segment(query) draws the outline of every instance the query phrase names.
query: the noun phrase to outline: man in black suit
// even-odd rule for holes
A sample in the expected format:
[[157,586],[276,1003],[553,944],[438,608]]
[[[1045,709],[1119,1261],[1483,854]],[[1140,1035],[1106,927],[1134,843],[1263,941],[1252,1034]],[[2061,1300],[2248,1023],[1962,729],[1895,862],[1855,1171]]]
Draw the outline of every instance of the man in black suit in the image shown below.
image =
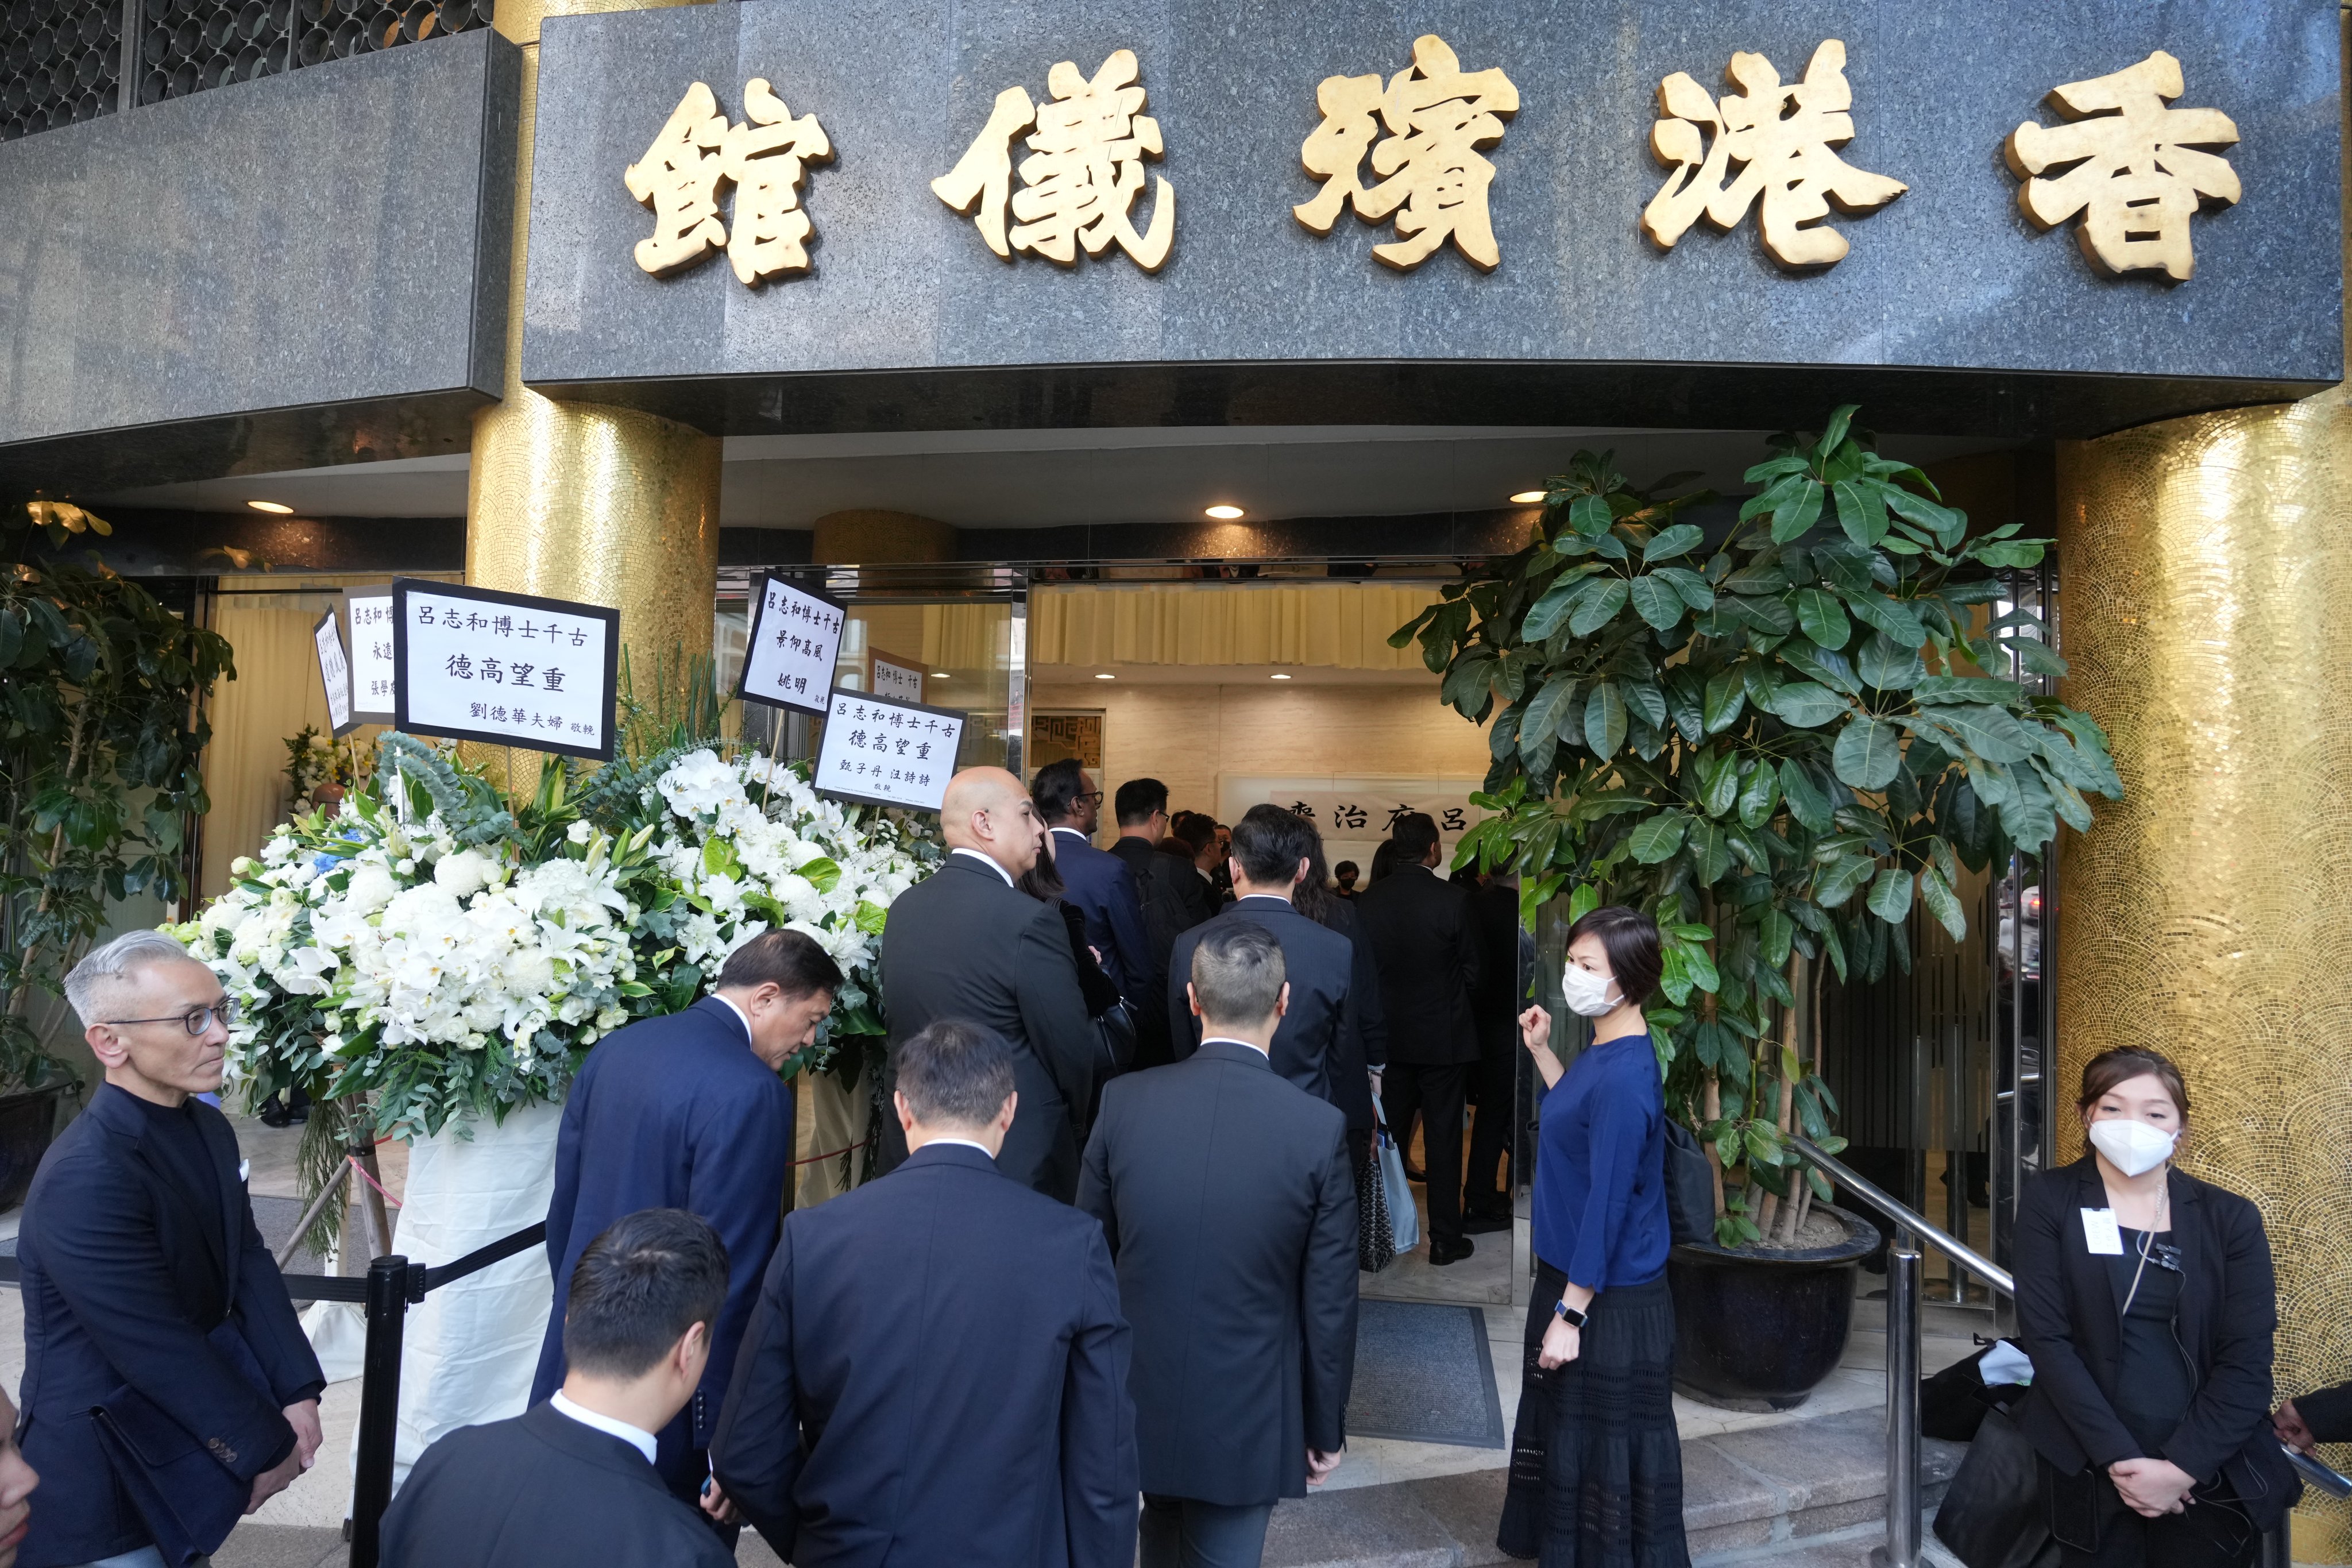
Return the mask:
[[1169,837],[1160,843],[1160,852],[1191,868],[1191,878],[1177,877],[1173,880],[1189,913],[1182,931],[1214,916],[1223,902],[1215,874],[1223,858],[1213,821],[1202,814],[1189,811],[1177,813],[1170,824]]
[[1284,949],[1262,927],[1244,920],[1216,921],[1192,951],[1189,994],[1206,1037],[1186,1061],[1111,1082],[1087,1152],[1078,1205],[1099,1218],[1118,1268],[1121,1303],[1134,1328],[1133,1388],[1144,1502],[1141,1568],[1256,1568],[1274,1502],[1320,1484],[1340,1458],[1358,1326],[1357,1202],[1344,1114],[1272,1072],[1269,1055],[1287,999]]
[[1062,759],[1041,767],[1032,785],[1032,800],[1051,832],[1054,868],[1066,886],[1066,897],[1084,913],[1087,942],[1100,955],[1103,970],[1119,987],[1121,995],[1139,1010],[1156,1002],[1159,992],[1150,986],[1151,977],[1139,889],[1132,873],[1122,859],[1093,845],[1102,796],[1075,759]]
[[1500,872],[1486,878],[1472,893],[1473,918],[1478,942],[1481,974],[1472,996],[1473,1019],[1481,1054],[1471,1073],[1470,1099],[1475,1108],[1464,1200],[1465,1233],[1475,1235],[1510,1230],[1513,1222],[1511,1199],[1515,1092],[1520,1057],[1516,1017],[1521,1007],[1521,931],[1517,878]]
[[1119,835],[1108,851],[1127,867],[1139,890],[1142,906],[1147,976],[1139,996],[1136,1068],[1163,1065],[1172,1059],[1166,1017],[1158,1000],[1165,992],[1171,952],[1181,932],[1208,916],[1204,909],[1197,910],[1179,884],[1180,878],[1201,887],[1197,875],[1156,848],[1169,829],[1168,790],[1160,781],[1145,777],[1122,783],[1113,800]]
[[[1034,867],[1045,830],[1028,794],[1011,773],[996,767],[965,769],[950,780],[943,802],[942,830],[951,853],[933,875],[898,897],[888,911],[881,955],[888,1044],[883,1088],[891,1089],[900,1044],[940,1019],[965,1019],[986,1026],[1013,1047],[1022,1114],[1003,1142],[999,1167],[1022,1184],[1067,1202],[1075,1195],[1082,1120],[1092,1096],[1096,1037],[1060,910],[1018,890],[1013,881]],[[893,1170],[909,1152],[898,1124],[884,1119],[881,1169]]]
[[812,1042],[842,983],[841,971],[821,946],[803,931],[775,929],[754,938],[728,956],[713,993],[683,1012],[634,1023],[595,1045],[566,1100],[560,1133],[545,1247],[559,1289],[531,1391],[532,1404],[554,1394],[567,1376],[563,1295],[590,1241],[623,1216],[651,1209],[685,1209],[712,1226],[724,1244],[733,1269],[727,1300],[708,1337],[709,1360],[701,1385],[675,1418],[658,1428],[656,1467],[674,1495],[692,1505],[708,1478],[707,1451],[743,1330],[775,1241],[790,1170],[794,1126],[793,1090],[776,1070]]
[[116,938],[81,960],[65,985],[105,1081],[44,1156],[26,1202],[17,1245],[24,1300],[26,1360],[18,1442],[47,1484],[21,1547],[29,1564],[79,1564],[161,1550],[171,1562],[217,1549],[241,1513],[251,1512],[310,1468],[321,1439],[317,1399],[326,1382],[251,1212],[233,1130],[220,1110],[194,1097],[220,1089],[233,1006],[214,973],[167,935],[144,930]]
[[1429,1216],[1429,1261],[1443,1266],[1471,1256],[1475,1247],[1464,1231],[1462,1213],[1463,1129],[1468,1073],[1481,1055],[1470,1001],[1482,972],[1470,893],[1439,877],[1440,838],[1434,820],[1423,812],[1402,815],[1391,833],[1394,870],[1360,894],[1354,908],[1379,966],[1388,1035],[1388,1065],[1383,1079],[1382,1103],[1387,1124],[1402,1138],[1417,1111],[1422,1121]]
[[678,1208],[655,1208],[621,1216],[583,1248],[569,1276],[561,1327],[567,1371],[561,1388],[518,1417],[455,1430],[435,1442],[419,1459],[382,1521],[382,1563],[388,1568],[568,1568],[585,1563],[688,1565],[714,1568],[733,1563],[733,1555],[656,1468],[656,1433],[671,1426],[700,1387],[712,1351],[712,1332],[729,1296],[730,1257],[717,1232],[697,1216]]
[[723,1495],[797,1568],[951,1563],[962,1568],[1131,1568],[1136,1549],[1137,1467],[1129,1371],[1131,1341],[1104,1235],[1093,1218],[1008,1181],[992,1158],[1016,1122],[1015,1053],[990,1029],[946,1019],[901,1043],[893,1107],[911,1153],[897,1171],[820,1206],[790,1214],[742,1348],[712,1456]]
[[1345,1110],[1348,1098],[1342,1073],[1364,1070],[1351,994],[1355,957],[1349,939],[1295,910],[1290,899],[1309,864],[1297,834],[1298,819],[1278,805],[1254,805],[1234,830],[1232,869],[1238,899],[1210,921],[1181,936],[1171,953],[1168,1004],[1173,1053],[1180,1061],[1192,1055],[1201,1035],[1187,991],[1196,947],[1208,932],[1233,921],[1247,921],[1266,931],[1282,945],[1290,989],[1289,1005],[1271,1046],[1274,1071],[1308,1092]]

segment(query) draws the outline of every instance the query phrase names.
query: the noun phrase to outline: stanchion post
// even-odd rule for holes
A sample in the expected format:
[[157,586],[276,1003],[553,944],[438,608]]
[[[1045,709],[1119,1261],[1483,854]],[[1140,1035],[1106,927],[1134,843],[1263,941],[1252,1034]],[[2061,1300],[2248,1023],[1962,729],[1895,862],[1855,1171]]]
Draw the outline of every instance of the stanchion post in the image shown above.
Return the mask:
[[1888,1250],[1885,1348],[1887,1454],[1885,1543],[1872,1555],[1887,1568],[1917,1568],[1922,1551],[1919,1487],[1921,1444],[1919,1410],[1920,1306],[1923,1285],[1923,1256],[1910,1231],[1901,1230]]
[[2261,1534],[2259,1544],[2258,1568],[2292,1568],[2293,1557],[2291,1540],[2291,1515],[2276,1527]]
[[352,1517],[350,1568],[378,1568],[380,1522],[391,1499],[395,1456],[404,1318],[407,1308],[408,1263],[404,1257],[394,1255],[373,1258],[367,1275],[366,1331]]

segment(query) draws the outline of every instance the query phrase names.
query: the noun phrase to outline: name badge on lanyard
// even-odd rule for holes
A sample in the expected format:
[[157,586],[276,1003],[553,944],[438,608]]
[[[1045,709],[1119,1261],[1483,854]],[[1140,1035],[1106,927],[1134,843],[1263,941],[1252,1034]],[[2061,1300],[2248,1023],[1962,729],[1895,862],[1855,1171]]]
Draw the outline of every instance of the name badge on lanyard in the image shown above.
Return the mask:
[[2081,1212],[2087,1250],[2094,1255],[2122,1256],[2124,1248],[2117,1220],[2112,1208],[2084,1208]]

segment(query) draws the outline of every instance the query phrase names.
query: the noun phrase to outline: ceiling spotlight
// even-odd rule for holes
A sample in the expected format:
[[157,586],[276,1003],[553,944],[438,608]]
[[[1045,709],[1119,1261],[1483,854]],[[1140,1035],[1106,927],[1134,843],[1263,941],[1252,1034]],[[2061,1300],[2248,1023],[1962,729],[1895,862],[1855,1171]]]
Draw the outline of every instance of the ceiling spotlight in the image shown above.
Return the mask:
[[949,671],[932,671],[929,679],[950,679]]
[[1293,679],[1288,673],[1276,672],[1271,675],[1270,679],[1276,680],[1288,680]]
[[1108,672],[1098,672],[1095,678],[1100,680],[1112,680],[1117,678],[1114,674]]
[[248,500],[246,504],[251,509],[267,513],[281,515],[291,514],[295,509],[289,505],[276,501],[257,500]]
[[1513,493],[1508,499],[1511,503],[1517,505],[1530,505],[1543,502],[1547,498],[1547,491],[1540,489],[1532,489]]
[[1205,509],[1205,515],[1210,518],[1221,521],[1237,520],[1244,516],[1244,509],[1231,504],[1218,504],[1210,506]]

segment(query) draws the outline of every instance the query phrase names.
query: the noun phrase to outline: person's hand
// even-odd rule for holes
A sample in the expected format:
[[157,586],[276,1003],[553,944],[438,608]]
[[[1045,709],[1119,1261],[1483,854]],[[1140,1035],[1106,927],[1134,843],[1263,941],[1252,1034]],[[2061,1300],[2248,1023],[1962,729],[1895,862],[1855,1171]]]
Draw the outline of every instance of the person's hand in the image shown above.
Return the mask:
[[1580,1352],[1580,1331],[1555,1314],[1544,1335],[1538,1353],[1538,1366],[1545,1371],[1554,1370],[1576,1360]]
[[313,1466],[323,1441],[318,1401],[314,1398],[284,1407],[283,1414],[296,1434],[296,1449],[300,1460],[299,1468],[306,1471]]
[[2108,1467],[2109,1476],[2126,1504],[2145,1517],[2154,1518],[2184,1511],[2195,1479],[2171,1462],[2159,1458],[2137,1458],[2116,1462]]
[[1104,956],[1099,949],[1089,944],[1088,951],[1098,966],[1104,963]]
[[297,1443],[276,1467],[256,1477],[245,1514],[250,1515],[256,1512],[272,1497],[284,1490],[302,1471],[305,1463],[301,1443],[298,1436]]
[[1550,1054],[1549,1042],[1552,1022],[1549,1014],[1541,1005],[1530,1005],[1517,1019],[1524,1047],[1531,1053],[1541,1055]]
[[1307,1484],[1310,1488],[1319,1487],[1339,1466],[1342,1458],[1341,1452],[1324,1452],[1309,1447],[1307,1452]]
[[2283,1442],[2305,1453],[2311,1452],[2317,1441],[2292,1400],[2282,1403],[2272,1417],[2275,1436]]
[[1383,1079],[1383,1068],[1375,1067],[1368,1069],[1368,1075],[1372,1094],[1377,1098],[1382,1093]]
[[727,1496],[714,1477],[707,1479],[699,1498],[699,1505],[703,1512],[717,1523],[734,1524],[740,1521],[740,1510]]

